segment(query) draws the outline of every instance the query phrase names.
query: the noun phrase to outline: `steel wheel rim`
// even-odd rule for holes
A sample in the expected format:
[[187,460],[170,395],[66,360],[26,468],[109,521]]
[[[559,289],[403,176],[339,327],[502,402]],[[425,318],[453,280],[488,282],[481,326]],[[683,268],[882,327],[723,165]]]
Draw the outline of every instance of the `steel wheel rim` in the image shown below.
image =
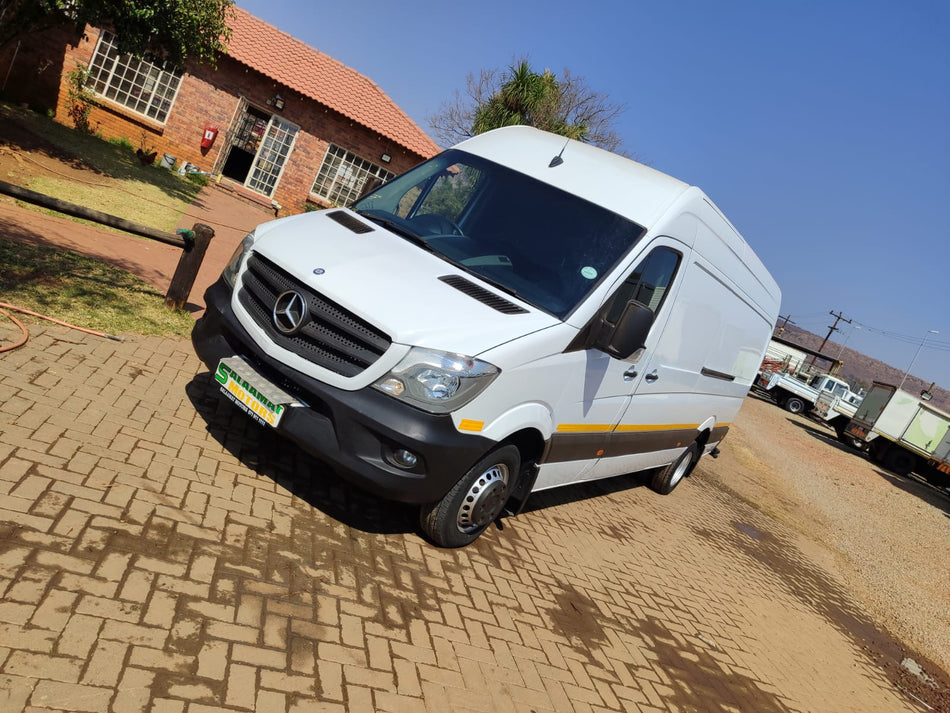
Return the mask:
[[692,460],[689,456],[688,450],[687,453],[683,455],[677,463],[670,481],[671,486],[676,485],[684,477],[688,470]]
[[498,516],[507,498],[507,487],[509,476],[509,468],[503,463],[496,463],[488,468],[475,479],[463,498],[458,512],[456,525],[461,533],[470,533],[486,526]]

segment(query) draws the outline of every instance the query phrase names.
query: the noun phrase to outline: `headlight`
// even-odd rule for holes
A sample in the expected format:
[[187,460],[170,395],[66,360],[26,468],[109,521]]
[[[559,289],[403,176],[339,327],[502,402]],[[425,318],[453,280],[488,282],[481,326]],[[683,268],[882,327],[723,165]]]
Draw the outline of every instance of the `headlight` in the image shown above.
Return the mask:
[[463,355],[414,347],[401,362],[373,386],[381,391],[432,413],[447,413],[459,408],[470,401],[494,380],[500,372],[496,367],[486,362]]
[[242,241],[228,262],[222,273],[222,277],[232,290],[235,284],[238,272],[243,259],[251,249],[255,240],[255,234],[252,230]]

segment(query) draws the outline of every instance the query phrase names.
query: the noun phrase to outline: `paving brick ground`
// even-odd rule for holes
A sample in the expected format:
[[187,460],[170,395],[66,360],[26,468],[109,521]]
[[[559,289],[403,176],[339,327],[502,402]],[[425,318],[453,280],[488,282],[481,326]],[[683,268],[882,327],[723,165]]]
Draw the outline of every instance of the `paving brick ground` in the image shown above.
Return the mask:
[[432,548],[417,534],[414,510],[381,502],[353,489],[221,400],[184,339],[132,338],[119,344],[60,328],[34,325],[28,345],[0,358],[0,712],[74,711],[94,713],[308,713],[312,711],[714,711],[919,711],[895,690],[864,647],[868,624],[833,577],[799,550],[789,532],[697,474],[669,497],[656,496],[635,477],[537,495],[530,511],[491,531],[468,549],[449,551]]

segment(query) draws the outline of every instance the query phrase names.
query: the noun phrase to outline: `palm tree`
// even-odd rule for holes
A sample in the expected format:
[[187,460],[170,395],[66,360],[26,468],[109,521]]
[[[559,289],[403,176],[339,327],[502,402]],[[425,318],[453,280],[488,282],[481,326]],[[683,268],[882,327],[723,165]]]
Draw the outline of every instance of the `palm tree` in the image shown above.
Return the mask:
[[565,116],[562,106],[563,90],[554,74],[547,70],[540,74],[532,70],[526,60],[522,60],[518,65],[511,67],[498,91],[485,102],[476,108],[472,128],[472,134],[478,134],[497,128],[514,125],[527,125],[579,140],[584,140],[588,133],[588,127],[583,123],[570,123]]

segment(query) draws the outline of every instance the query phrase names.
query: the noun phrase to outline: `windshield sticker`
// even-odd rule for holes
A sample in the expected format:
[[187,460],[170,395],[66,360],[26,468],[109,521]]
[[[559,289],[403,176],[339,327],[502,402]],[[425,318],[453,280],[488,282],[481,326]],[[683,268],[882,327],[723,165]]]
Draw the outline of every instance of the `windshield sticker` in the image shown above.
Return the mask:
[[589,280],[594,280],[597,276],[597,271],[594,267],[586,266],[581,269],[581,275],[585,278]]

